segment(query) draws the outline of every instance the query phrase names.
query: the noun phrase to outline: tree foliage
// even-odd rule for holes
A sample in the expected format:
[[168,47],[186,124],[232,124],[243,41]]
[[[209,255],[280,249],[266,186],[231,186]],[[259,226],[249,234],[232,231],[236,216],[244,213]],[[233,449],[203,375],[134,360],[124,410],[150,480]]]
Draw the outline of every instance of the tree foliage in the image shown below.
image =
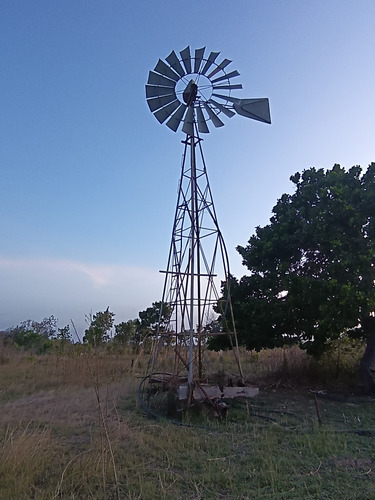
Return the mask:
[[62,342],[67,342],[71,343],[72,341],[72,337],[69,324],[61,328],[58,328],[57,331],[56,336],[55,334],[56,339]]
[[158,328],[159,332],[164,330],[169,321],[171,310],[169,305],[160,301],[152,303],[152,306],[143,311],[139,312],[140,323],[142,328],[147,329],[151,333],[155,333]]
[[140,341],[140,323],[139,319],[133,319],[115,325],[115,335],[113,339],[114,343],[120,345],[124,345],[134,343],[138,345]]
[[152,303],[153,305],[144,310],[139,312],[139,318],[126,321],[115,325],[115,335],[113,339],[114,343],[120,345],[130,344],[138,348],[143,343],[148,339],[152,338],[159,333],[164,331],[171,313],[170,306],[159,301]]
[[39,322],[30,319],[22,322],[18,325],[7,330],[6,335],[6,342],[12,344],[19,348],[34,351],[37,353],[45,353],[52,345],[51,340],[56,335],[57,327],[57,319],[52,315]]
[[114,318],[115,314],[109,310],[109,306],[104,312],[97,312],[90,320],[89,328],[85,330],[85,334],[82,341],[96,347],[101,346],[105,342],[109,340],[111,330],[114,324]]
[[[293,195],[284,194],[277,202],[268,226],[258,227],[246,246],[237,248],[251,274],[233,282],[231,291],[240,342],[250,348],[272,347],[297,342],[311,353],[318,355],[322,353],[332,340],[347,332],[361,337],[367,341],[367,349],[362,367],[372,379],[371,370],[375,370],[375,334],[374,313],[375,309],[374,268],[375,246],[375,162],[363,174],[359,165],[346,171],[338,165],[329,170],[311,168],[290,178],[296,188]],[[374,382],[366,383],[375,387]]]

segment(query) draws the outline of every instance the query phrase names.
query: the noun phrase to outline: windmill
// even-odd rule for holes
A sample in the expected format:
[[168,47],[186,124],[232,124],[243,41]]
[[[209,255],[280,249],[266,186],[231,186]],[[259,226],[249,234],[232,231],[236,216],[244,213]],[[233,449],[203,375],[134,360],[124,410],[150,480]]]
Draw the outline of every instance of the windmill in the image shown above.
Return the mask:
[[[224,125],[224,119],[239,115],[266,123],[271,123],[268,98],[239,99],[232,96],[233,92],[242,89],[242,85],[237,82],[238,70],[227,70],[232,61],[220,58],[220,52],[210,52],[206,57],[204,48],[197,49],[192,53],[189,46],[177,54],[174,50],[163,60],[159,59],[155,67],[149,74],[146,86],[147,104],[157,120],[175,132],[181,130],[184,135],[181,171],[170,249],[164,283],[159,322],[147,376],[142,381],[139,388],[139,399],[144,409],[155,414],[173,412],[176,406],[169,403],[176,400],[189,406],[192,402],[204,400],[215,406],[225,398],[251,396],[257,393],[257,389],[230,387],[202,383],[204,375],[203,358],[207,337],[214,335],[227,335],[232,345],[240,377],[243,383],[243,374],[238,351],[238,345],[230,299],[230,277],[228,256],[223,237],[219,227],[207,173],[200,134],[208,134],[211,127],[218,128]],[[167,358],[165,353],[172,350],[172,355]]]

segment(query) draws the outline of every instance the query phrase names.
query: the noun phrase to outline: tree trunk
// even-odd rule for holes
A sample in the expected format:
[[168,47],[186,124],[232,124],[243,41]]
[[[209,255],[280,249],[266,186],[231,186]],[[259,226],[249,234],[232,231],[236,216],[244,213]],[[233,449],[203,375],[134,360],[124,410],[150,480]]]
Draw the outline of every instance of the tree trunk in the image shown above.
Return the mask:
[[365,352],[362,359],[360,363],[360,367],[359,371],[362,385],[366,394],[375,394],[375,318],[371,317],[366,317],[362,322],[362,326],[367,342]]

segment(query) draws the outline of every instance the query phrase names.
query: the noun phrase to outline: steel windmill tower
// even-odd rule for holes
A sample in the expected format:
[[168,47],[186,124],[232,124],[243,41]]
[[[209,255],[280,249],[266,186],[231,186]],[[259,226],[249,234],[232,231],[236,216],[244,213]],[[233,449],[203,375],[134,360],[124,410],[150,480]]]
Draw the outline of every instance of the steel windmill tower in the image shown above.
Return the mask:
[[[230,272],[227,252],[217,218],[203,154],[201,134],[209,133],[209,127],[219,128],[224,125],[223,119],[232,117],[236,114],[266,123],[271,123],[268,98],[240,99],[232,96],[233,92],[242,89],[242,85],[237,83],[238,71],[228,69],[232,61],[220,58],[220,52],[211,52],[205,57],[205,48],[196,49],[193,53],[188,46],[178,54],[173,50],[164,61],[159,59],[154,69],[149,74],[146,86],[146,97],[149,108],[159,122],[164,123],[176,133],[180,128],[184,136],[181,172],[167,268],[165,274],[162,302],[170,313],[167,319],[159,322],[159,330],[151,361],[149,380],[158,378],[151,375],[157,370],[157,359],[165,346],[173,346],[173,364],[167,372],[158,374],[163,383],[173,383],[177,388],[181,399],[194,397],[193,391],[202,376],[202,351],[207,335],[230,335],[234,347],[238,347],[231,310],[229,280]],[[187,380],[186,389],[181,389],[180,381],[185,375]],[[239,372],[243,376],[238,354],[236,356]],[[223,281],[224,296],[219,290]]]

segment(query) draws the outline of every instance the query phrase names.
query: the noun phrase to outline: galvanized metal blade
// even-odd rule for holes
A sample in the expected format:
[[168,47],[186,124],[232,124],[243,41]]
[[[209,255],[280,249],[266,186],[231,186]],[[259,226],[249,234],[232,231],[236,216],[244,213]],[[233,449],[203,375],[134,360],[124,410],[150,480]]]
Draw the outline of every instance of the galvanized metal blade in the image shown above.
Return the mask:
[[232,62],[231,60],[225,59],[208,75],[208,78],[211,78],[221,70],[222,70]]
[[232,110],[225,107],[225,106],[211,98],[208,102],[208,103],[213,105],[216,108],[222,112],[227,116],[229,117],[233,117],[235,114]]
[[242,85],[243,84],[229,84],[227,85],[213,85],[213,90],[238,90],[243,88]]
[[220,54],[220,52],[211,52],[201,72],[201,74],[205,75],[205,74],[212,65],[217,58]]
[[160,123],[163,123],[166,119],[170,117],[173,112],[179,107],[180,103],[177,99],[154,113],[155,116]]
[[168,56],[166,59],[166,60],[170,65],[173,69],[175,71],[182,77],[186,74],[175,52],[173,50]]
[[194,73],[199,73],[200,66],[204,56],[205,47],[198,49],[195,50]]
[[188,45],[184,50],[180,52],[181,57],[187,73],[191,73],[191,61],[190,48]]
[[157,64],[154,69],[154,70],[162,75],[171,79],[175,81],[179,81],[180,76],[176,73],[163,61],[159,59],[158,63]]
[[169,87],[161,86],[147,85],[145,86],[146,90],[146,98],[159,97],[165,95],[173,94],[175,95],[173,88]]
[[165,77],[159,74],[152,71],[151,72],[150,70],[148,79],[147,84],[156,85],[166,86],[169,87],[174,88],[176,83],[175,81]]
[[213,93],[212,96],[228,101],[232,102],[237,101],[235,102],[239,101],[239,99],[233,98],[231,96],[219,94],[217,93]]
[[200,105],[196,109],[197,116],[197,120],[198,128],[199,132],[204,133],[209,133],[209,129],[207,125],[206,120]]
[[171,94],[171,95],[160,97],[150,99],[146,99],[149,107],[152,112],[154,112],[159,109],[176,100],[177,99],[175,94]]
[[213,84],[224,80],[229,80],[229,79],[240,75],[238,71],[236,70],[217,78],[213,80],[212,81]]
[[209,104],[205,102],[204,101],[203,105],[209,116],[209,117],[216,128],[218,128],[224,126],[224,124],[221,120],[211,108]]
[[187,108],[187,106],[183,104],[180,104],[180,105],[170,118],[166,123],[167,126],[172,130],[176,132],[183,118]]

